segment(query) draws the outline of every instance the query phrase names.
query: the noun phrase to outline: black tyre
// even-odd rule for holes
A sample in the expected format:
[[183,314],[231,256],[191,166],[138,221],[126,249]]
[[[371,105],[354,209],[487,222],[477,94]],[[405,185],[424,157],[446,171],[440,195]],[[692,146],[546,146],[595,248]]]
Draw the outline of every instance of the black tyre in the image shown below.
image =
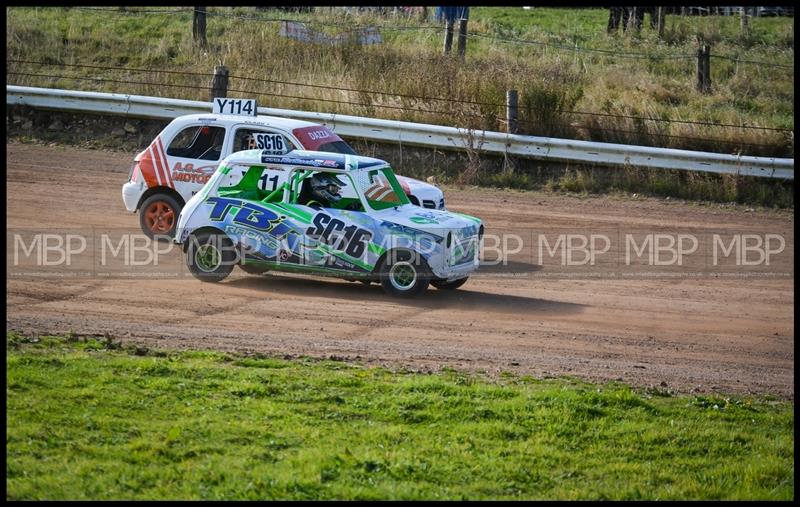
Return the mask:
[[139,217],[140,227],[147,236],[153,239],[157,236],[167,236],[172,239],[174,236],[182,206],[177,200],[167,194],[159,193],[148,197],[142,204],[139,210]]
[[269,269],[253,264],[239,264],[239,267],[244,271],[249,274],[258,275],[262,275],[268,272]]
[[426,261],[418,255],[409,251],[396,251],[388,253],[381,265],[379,273],[380,277],[380,282],[385,292],[392,296],[405,297],[413,297],[425,291],[430,283],[431,273]]
[[465,277],[460,279],[449,282],[442,280],[432,280],[431,284],[439,290],[452,290],[456,289],[460,287],[467,281],[469,277]]
[[237,256],[232,243],[228,237],[223,234],[207,232],[189,236],[186,252],[186,259],[187,265],[192,275],[204,282],[219,282],[228,276],[232,271],[237,260]]

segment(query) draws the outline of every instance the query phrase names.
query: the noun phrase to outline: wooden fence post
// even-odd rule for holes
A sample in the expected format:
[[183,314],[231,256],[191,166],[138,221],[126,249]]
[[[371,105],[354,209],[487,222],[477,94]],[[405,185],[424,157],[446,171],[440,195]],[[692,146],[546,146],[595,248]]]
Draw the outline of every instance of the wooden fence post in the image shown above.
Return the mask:
[[193,14],[193,37],[196,44],[197,42],[203,50],[207,47],[206,30],[206,7],[199,7],[195,6]]
[[658,35],[659,39],[663,39],[665,23],[665,7],[657,7],[657,25]]
[[[518,94],[517,90],[507,90],[506,95],[506,129],[508,134],[518,134]],[[503,173],[509,175],[514,173],[518,166],[518,162],[517,158],[509,155],[507,151],[505,153],[503,165]]]
[[507,132],[511,134],[516,134],[518,131],[518,94],[517,90],[507,90],[506,97],[506,116]]
[[740,7],[741,11],[740,13],[741,15],[741,29],[742,35],[747,35],[749,29],[748,22],[748,17],[746,9],[746,7]]
[[452,46],[453,32],[453,20],[446,20],[445,30],[444,49],[444,53],[445,55],[449,54]]
[[710,93],[711,87],[710,64],[710,46],[702,42],[701,43],[698,49],[697,74],[697,90],[705,94]]
[[466,47],[467,43],[467,26],[468,20],[463,18],[459,20],[458,49],[459,57],[463,60],[465,56]]
[[219,97],[223,98],[227,96],[227,92],[229,71],[224,65],[215,66],[211,86],[210,99],[213,103],[214,98]]
[[637,15],[638,17],[640,7],[637,7],[626,7],[629,11],[629,16],[627,26],[626,28],[632,32],[638,30]]

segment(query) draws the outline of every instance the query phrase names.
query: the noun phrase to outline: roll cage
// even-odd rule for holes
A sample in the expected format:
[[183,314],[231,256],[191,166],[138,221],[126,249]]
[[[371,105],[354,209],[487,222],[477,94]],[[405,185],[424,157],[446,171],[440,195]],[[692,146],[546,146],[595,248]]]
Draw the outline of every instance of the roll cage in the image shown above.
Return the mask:
[[[309,167],[287,166],[289,173],[288,180],[278,186],[272,191],[263,190],[257,185],[263,170],[268,168],[269,164],[261,163],[238,162],[226,168],[219,168],[224,173],[235,165],[248,167],[240,181],[235,185],[224,188],[218,188],[221,181],[217,179],[213,192],[222,197],[233,197],[268,203],[281,203],[307,205],[307,202],[299,202],[303,192],[303,186],[314,173],[323,172],[334,174],[348,183],[343,189],[350,189],[343,193],[341,200],[332,207],[339,209],[347,209],[359,211],[376,211],[411,203],[388,164],[374,165],[365,168],[347,169],[328,167]],[[365,183],[372,183],[373,192],[375,199],[365,194]],[[392,195],[391,200],[380,200],[387,195]]]

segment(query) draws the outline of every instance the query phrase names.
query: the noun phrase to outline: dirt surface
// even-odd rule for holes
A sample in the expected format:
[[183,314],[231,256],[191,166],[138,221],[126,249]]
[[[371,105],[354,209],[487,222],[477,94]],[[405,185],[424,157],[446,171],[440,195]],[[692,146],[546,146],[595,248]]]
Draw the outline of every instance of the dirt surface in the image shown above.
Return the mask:
[[[793,400],[794,320],[793,211],[750,210],[741,206],[700,205],[656,199],[579,198],[541,193],[445,187],[448,208],[482,217],[488,232],[512,232],[525,239],[524,249],[512,256],[508,268],[484,267],[458,291],[441,291],[431,288],[417,300],[398,300],[385,295],[379,286],[297,275],[238,275],[218,284],[205,284],[188,276],[179,248],[162,255],[157,269],[125,266],[119,256],[99,265],[99,240],[65,273],[57,267],[44,266],[33,257],[14,259],[14,235],[25,232],[90,233],[138,232],[138,216],[125,211],[120,193],[134,154],[7,143],[7,329],[36,334],[68,332],[111,336],[123,342],[158,348],[193,348],[297,356],[328,357],[427,371],[444,367],[497,374],[504,371],[541,377],[569,375],[592,381],[614,380],[676,392],[767,393]],[[666,273],[692,272],[708,265],[708,251],[679,269],[659,268],[660,276],[649,276],[642,267],[620,268],[621,242],[611,247],[609,261],[565,271],[556,260],[537,258],[537,245],[530,235],[539,230],[556,233],[662,234],[776,234],[785,239],[785,249],[765,268],[753,268],[755,276],[726,276],[720,272],[669,278]],[[601,275],[612,268],[627,272],[628,276]],[[87,275],[74,274],[85,266]]]

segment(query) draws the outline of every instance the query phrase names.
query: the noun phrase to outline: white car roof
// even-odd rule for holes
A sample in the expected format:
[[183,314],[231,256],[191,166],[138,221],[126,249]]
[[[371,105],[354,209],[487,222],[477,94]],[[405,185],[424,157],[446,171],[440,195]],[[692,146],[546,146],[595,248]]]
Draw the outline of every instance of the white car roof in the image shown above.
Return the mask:
[[179,116],[172,121],[179,120],[183,122],[206,121],[210,124],[216,124],[224,126],[230,126],[236,124],[247,124],[255,126],[274,127],[290,131],[298,128],[318,126],[322,124],[300,120],[270,116],[262,115],[256,116],[234,115],[206,113]]

